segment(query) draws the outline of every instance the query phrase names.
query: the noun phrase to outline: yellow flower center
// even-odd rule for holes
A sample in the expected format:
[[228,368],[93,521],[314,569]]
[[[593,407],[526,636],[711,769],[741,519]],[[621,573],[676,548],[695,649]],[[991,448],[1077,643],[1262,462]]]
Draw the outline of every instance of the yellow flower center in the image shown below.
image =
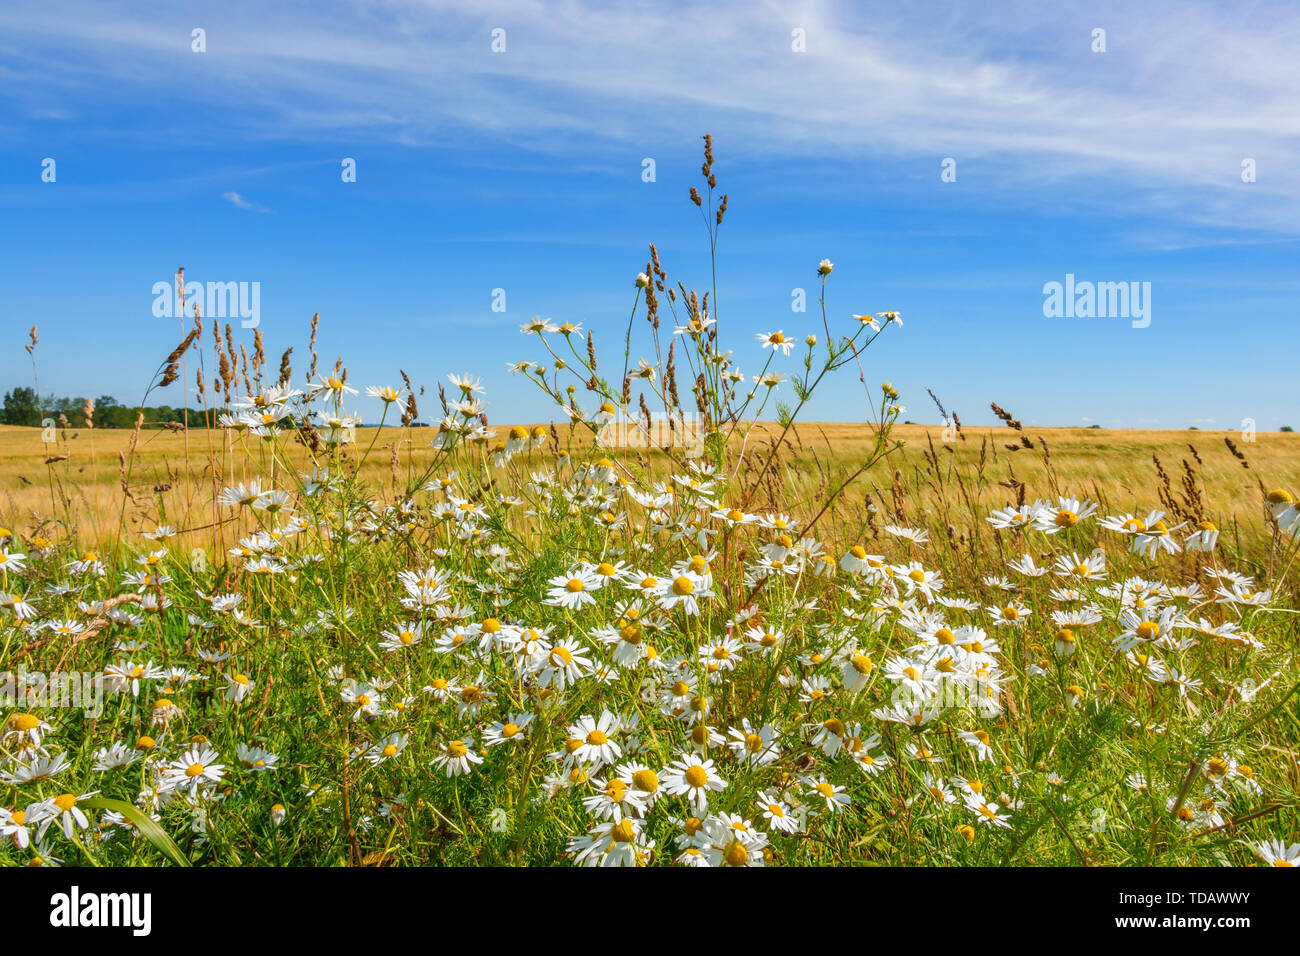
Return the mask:
[[77,798],[75,794],[66,793],[54,798],[52,802],[60,811],[65,813],[71,810],[77,804]]
[[623,781],[616,779],[612,779],[607,785],[605,791],[606,795],[615,803],[621,803],[626,795],[627,787]]
[[635,831],[630,820],[624,819],[612,828],[611,833],[612,838],[617,842],[623,843],[632,842],[635,837]]

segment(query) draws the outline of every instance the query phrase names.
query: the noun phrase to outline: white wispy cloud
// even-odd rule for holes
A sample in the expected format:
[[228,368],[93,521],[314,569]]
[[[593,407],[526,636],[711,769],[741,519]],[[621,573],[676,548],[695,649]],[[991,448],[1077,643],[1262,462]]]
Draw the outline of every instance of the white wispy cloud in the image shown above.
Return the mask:
[[[0,9],[0,28],[24,54],[9,53],[9,73],[42,81],[11,94],[31,115],[67,102],[162,92],[204,107],[199,120],[177,126],[175,135],[316,140],[325,137],[420,145],[502,140],[569,156],[610,145],[652,154],[709,130],[726,140],[731,159],[817,155],[890,162],[937,179],[940,158],[957,158],[960,188],[1093,204],[1108,197],[1116,212],[1159,209],[1189,223],[1295,235],[1300,218],[1300,108],[1300,8],[1266,1],[1239,8],[1207,3],[998,4],[941,2],[918,8],[823,2],[608,4],[579,0],[558,4],[394,0],[370,6],[331,2],[280,9],[244,0],[213,8],[184,4],[140,4],[104,18],[91,3],[51,0]],[[207,53],[190,52],[190,29],[207,29]],[[1091,50],[1093,28],[1106,29],[1106,53]],[[506,52],[492,53],[492,29],[505,29]],[[1241,163],[1256,162],[1257,182],[1242,183]],[[806,53],[791,49],[795,30],[804,30]]]
[[268,213],[270,210],[265,207],[244,198],[239,192],[229,191],[222,194],[222,198],[230,202],[238,208],[261,213]]

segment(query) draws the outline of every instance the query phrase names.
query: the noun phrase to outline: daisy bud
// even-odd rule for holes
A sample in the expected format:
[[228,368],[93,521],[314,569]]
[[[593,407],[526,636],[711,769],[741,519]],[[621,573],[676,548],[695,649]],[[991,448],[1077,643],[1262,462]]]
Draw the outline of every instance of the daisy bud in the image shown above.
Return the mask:
[[822,259],[818,266],[818,274],[822,276],[829,275],[833,270],[833,263],[828,259]]
[[281,803],[277,803],[272,806],[270,813],[272,824],[278,827],[284,823],[287,817],[287,811]]
[[638,273],[635,282],[637,288],[646,288],[650,282],[645,273]]

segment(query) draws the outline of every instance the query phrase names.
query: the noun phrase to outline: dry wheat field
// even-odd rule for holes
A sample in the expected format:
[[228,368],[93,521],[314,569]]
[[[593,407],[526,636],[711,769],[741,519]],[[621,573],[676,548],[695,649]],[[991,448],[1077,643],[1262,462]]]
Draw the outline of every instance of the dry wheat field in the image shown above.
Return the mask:
[[[1300,440],[1296,435],[1033,428],[994,403],[999,428],[905,425],[897,389],[862,377],[860,359],[879,335],[907,337],[895,312],[834,317],[834,263],[815,263],[825,333],[794,339],[778,329],[738,342],[717,322],[713,294],[673,283],[655,247],[631,287],[633,323],[613,341],[539,317],[522,325],[515,372],[553,411],[544,423],[496,425],[472,374],[351,383],[344,359],[318,367],[314,322],[300,362],[269,357],[257,332],[235,352],[229,330],[196,314],[152,385],[192,387],[219,427],[15,428],[0,429],[0,720],[0,863],[140,865],[1070,865],[1291,866],[1300,863],[1298,544]],[[828,375],[862,380],[859,423],[804,423],[799,414]],[[713,238],[727,206],[710,181],[711,141],[706,139],[705,181],[691,196]],[[383,401],[384,427],[365,427],[347,411],[360,391]],[[665,440],[633,440],[652,416],[674,422]]]

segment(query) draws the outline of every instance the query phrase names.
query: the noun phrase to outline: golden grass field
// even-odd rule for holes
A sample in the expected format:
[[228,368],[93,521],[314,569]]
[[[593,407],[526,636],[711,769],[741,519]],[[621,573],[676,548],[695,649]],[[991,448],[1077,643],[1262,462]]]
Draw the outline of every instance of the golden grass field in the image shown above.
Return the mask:
[[[1005,482],[1012,478],[1025,482],[1029,498],[1052,494],[1041,442],[1045,442],[1060,491],[1093,496],[1113,512],[1145,510],[1155,503],[1160,482],[1154,459],[1158,459],[1176,488],[1181,483],[1184,460],[1192,464],[1212,514],[1225,529],[1249,514],[1253,528],[1262,509],[1260,487],[1300,487],[1300,433],[1259,432],[1249,444],[1235,431],[1025,428],[1036,448],[1009,450],[1019,436],[1009,428],[965,428],[963,439],[944,443],[941,426],[895,425],[891,436],[903,446],[860,478],[847,501],[861,503],[861,493],[888,494],[896,471],[905,494],[925,491],[932,448],[945,472],[982,473],[984,480],[972,483],[972,495],[981,507],[1000,507],[1016,498]],[[59,431],[54,444],[43,443],[41,429],[0,425],[0,521],[20,529],[64,515],[59,503],[66,496],[68,511],[105,526],[77,531],[94,539],[113,533],[124,499],[119,455],[128,455],[132,432],[124,429]],[[258,476],[232,463],[248,461],[223,430],[181,432],[157,428],[141,431],[127,484],[135,500],[126,513],[129,530],[147,530],[151,521],[164,521],[195,537],[199,546],[211,543],[212,494],[196,492]],[[782,464],[796,489],[805,489],[810,500],[821,496],[832,475],[868,455],[875,441],[872,425],[851,423],[803,423],[791,430]],[[362,476],[385,491],[418,473],[433,459],[429,428],[358,428],[357,448],[374,447]],[[759,423],[749,437],[751,454],[768,444],[781,430],[773,423]],[[304,446],[292,446],[300,467],[310,471],[311,459]],[[1245,457],[1248,469],[1228,450],[1226,436]],[[568,425],[556,430],[562,446],[569,441]],[[575,445],[590,444],[575,434]]]

